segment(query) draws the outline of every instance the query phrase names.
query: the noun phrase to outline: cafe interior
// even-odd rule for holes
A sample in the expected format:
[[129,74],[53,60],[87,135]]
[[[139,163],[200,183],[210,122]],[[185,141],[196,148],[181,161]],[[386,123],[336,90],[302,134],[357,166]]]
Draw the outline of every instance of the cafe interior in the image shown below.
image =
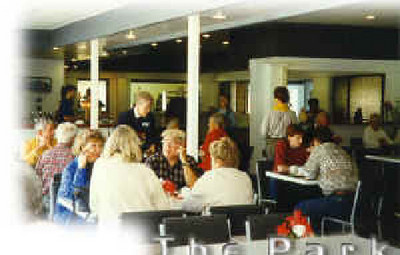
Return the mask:
[[[388,0],[320,1],[251,1],[247,0],[184,2],[175,3],[160,0],[144,3],[121,1],[117,4],[111,1],[63,8],[55,3],[29,12],[19,34],[25,48],[21,58],[23,70],[19,101],[25,107],[19,108],[18,152],[26,141],[37,137],[37,125],[45,119],[60,125],[65,121],[75,124],[79,132],[89,129],[99,131],[105,139],[104,149],[121,124],[121,114],[140,105],[140,92],[145,91],[152,97],[150,111],[154,119],[154,131],[159,138],[155,151],[163,151],[164,141],[160,138],[172,117],[178,120],[178,128],[186,133],[186,153],[199,163],[204,159],[203,145],[208,141],[212,116],[224,106],[235,121],[226,133],[236,145],[239,157],[238,168],[251,181],[252,197],[249,203],[202,204],[200,212],[186,210],[182,203],[203,177],[218,169],[204,170],[192,187],[187,183],[181,190],[170,180],[160,180],[160,185],[171,203],[167,210],[139,208],[120,210],[118,220],[123,226],[147,228],[145,242],[158,244],[155,237],[174,236],[171,247],[179,247],[188,243],[189,235],[206,244],[228,243],[233,240],[244,243],[262,243],[270,236],[279,235],[305,237],[311,224],[312,237],[330,236],[366,238],[374,237],[393,246],[400,246],[400,3]],[[345,152],[355,171],[357,179],[351,193],[351,206],[344,218],[321,214],[316,223],[306,212],[299,216],[296,204],[314,197],[320,190],[325,163],[319,162],[320,173],[310,178],[276,170],[276,156],[270,157],[265,136],[260,131],[265,124],[265,115],[276,110],[276,87],[284,87],[288,93],[290,112],[295,113],[298,125],[311,123],[313,131],[318,130],[310,118],[313,108],[310,102],[318,102],[318,112],[326,112],[328,129],[340,140],[333,142],[336,151]],[[50,176],[49,213],[38,217],[53,224],[60,195],[65,169]],[[380,126],[390,142],[373,147],[366,146],[365,130],[370,126],[373,114],[379,115]],[[67,86],[75,87],[73,119],[58,120]],[[289,222],[287,217],[305,217],[304,228],[281,232],[278,228]],[[317,146],[313,145],[314,133],[310,135],[312,149],[306,147],[307,130],[303,129],[303,146],[310,161]],[[100,224],[101,220],[89,212],[84,218],[92,224]],[[245,188],[231,181],[229,185],[243,194]],[[143,150],[143,163],[153,154]],[[278,184],[280,196],[273,193],[273,186]],[[29,167],[37,174],[38,163]],[[166,181],[172,182],[173,191],[169,190]],[[298,167],[306,170],[309,161]],[[230,192],[230,187],[216,192]],[[107,153],[105,148],[98,161]],[[212,169],[217,159],[212,158]],[[79,216],[74,205],[72,211]]]

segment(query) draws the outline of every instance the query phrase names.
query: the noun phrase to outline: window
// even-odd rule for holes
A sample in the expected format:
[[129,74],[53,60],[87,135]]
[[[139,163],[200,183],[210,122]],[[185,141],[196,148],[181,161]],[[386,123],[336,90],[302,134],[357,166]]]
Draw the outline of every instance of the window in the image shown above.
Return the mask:
[[333,77],[333,100],[332,107],[333,105],[334,123],[353,123],[354,114],[358,108],[361,108],[364,121],[367,121],[371,113],[378,113],[382,115],[383,110],[384,92],[384,85],[385,75],[365,75],[361,76],[349,76]]
[[[89,80],[78,80],[77,85],[78,93],[79,99],[80,97],[80,102],[85,102],[88,98],[88,93],[90,91],[91,81]],[[99,99],[101,106],[101,111],[103,112],[107,112],[107,80],[99,80]]]

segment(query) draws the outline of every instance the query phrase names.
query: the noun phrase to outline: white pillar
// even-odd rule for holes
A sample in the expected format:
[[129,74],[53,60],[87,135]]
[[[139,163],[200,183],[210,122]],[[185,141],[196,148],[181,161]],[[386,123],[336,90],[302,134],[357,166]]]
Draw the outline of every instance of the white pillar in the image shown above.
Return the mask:
[[99,92],[98,88],[99,88],[98,84],[99,80],[99,60],[98,58],[99,54],[98,43],[98,39],[93,39],[95,40],[91,40],[90,44],[91,48],[90,65],[90,74],[91,84],[90,89],[91,93],[90,110],[90,128],[93,129],[98,129],[98,123],[99,115],[98,108]]
[[237,96],[237,85],[236,81],[235,81],[231,83],[230,88],[230,107],[234,113],[235,112],[237,111],[237,100],[236,102]]
[[250,146],[254,146],[254,152],[250,163],[251,171],[255,172],[255,166],[256,160],[262,159],[262,150],[265,149],[265,139],[262,139],[261,132],[261,126],[263,118],[268,111],[272,110],[274,98],[273,95],[274,88],[277,86],[287,86],[287,80],[288,70],[287,65],[269,64],[263,59],[257,59],[255,60],[250,60],[250,89],[251,93],[250,126]]
[[188,17],[188,67],[187,80],[188,84],[187,103],[187,126],[186,130],[187,136],[187,153],[197,159],[198,155],[198,140],[199,132],[198,128],[199,124],[199,61],[200,39],[200,18],[198,14]]

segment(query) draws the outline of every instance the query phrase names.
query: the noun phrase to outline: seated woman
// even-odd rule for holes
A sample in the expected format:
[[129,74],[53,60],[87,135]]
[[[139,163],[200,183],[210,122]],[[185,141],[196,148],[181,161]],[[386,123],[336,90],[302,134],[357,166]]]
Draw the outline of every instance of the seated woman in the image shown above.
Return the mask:
[[97,215],[100,223],[110,222],[117,220],[120,214],[124,212],[144,211],[168,209],[170,208],[169,200],[163,190],[160,182],[154,171],[147,167],[142,162],[142,152],[140,148],[140,140],[135,131],[127,125],[119,125],[113,132],[107,141],[102,155],[96,162],[94,166],[90,188],[90,209],[92,213]]
[[185,197],[182,208],[193,211],[201,211],[204,206],[221,206],[243,204],[251,204],[253,200],[253,193],[252,182],[247,174],[237,169],[239,161],[238,158],[238,149],[235,143],[228,137],[225,137],[210,144],[210,152],[212,164],[212,171],[209,171],[202,175],[194,184],[189,196]]
[[[273,171],[284,174],[289,173],[289,168],[293,166],[303,166],[309,155],[306,148],[302,144],[304,132],[299,124],[290,124],[287,128],[287,138],[276,143],[274,165]],[[291,211],[298,200],[299,187],[296,185],[292,186],[286,182],[283,183],[275,179],[270,179],[270,196],[278,202],[278,210],[283,211]]]
[[311,223],[315,232],[319,233],[322,217],[327,216],[339,218],[348,220],[352,207],[354,198],[354,194],[358,180],[356,167],[353,163],[349,155],[339,146],[334,143],[332,139],[332,134],[330,130],[324,126],[315,130],[312,141],[313,145],[310,156],[303,167],[296,169],[290,169],[291,173],[302,175],[312,179],[317,179],[320,187],[324,196],[319,198],[302,201],[295,207],[311,218]]
[[60,187],[58,191],[54,217],[54,221],[61,224],[82,223],[86,220],[84,216],[89,214],[89,189],[93,164],[101,154],[105,140],[101,133],[95,130],[85,130],[76,137],[73,149],[75,158],[63,171]]
[[202,158],[202,162],[198,166],[203,169],[205,171],[207,171],[211,169],[211,159],[209,150],[210,144],[214,141],[218,140],[223,137],[227,137],[228,135],[226,131],[224,130],[225,122],[225,118],[223,114],[221,113],[215,113],[209,118],[209,122],[208,126],[209,128],[203,144],[201,147],[201,150],[203,154]]
[[381,126],[380,116],[376,113],[372,113],[370,117],[369,126],[366,127],[364,131],[363,138],[364,147],[367,148],[378,148],[385,147],[385,146],[393,144],[393,141],[389,138],[384,130]]

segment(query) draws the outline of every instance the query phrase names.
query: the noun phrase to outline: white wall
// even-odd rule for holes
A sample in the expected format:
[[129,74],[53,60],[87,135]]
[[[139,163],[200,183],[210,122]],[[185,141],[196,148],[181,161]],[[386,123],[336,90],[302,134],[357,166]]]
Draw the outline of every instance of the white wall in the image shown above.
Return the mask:
[[38,97],[42,97],[43,99],[42,107],[44,112],[53,112],[57,110],[59,102],[61,98],[60,94],[61,88],[64,84],[64,60],[45,59],[32,58],[24,60],[24,69],[25,71],[23,75],[25,77],[48,77],[52,79],[52,91],[48,93],[41,93],[33,92],[25,90],[25,108],[28,112],[36,110],[32,108],[33,104],[31,103],[34,99]]

